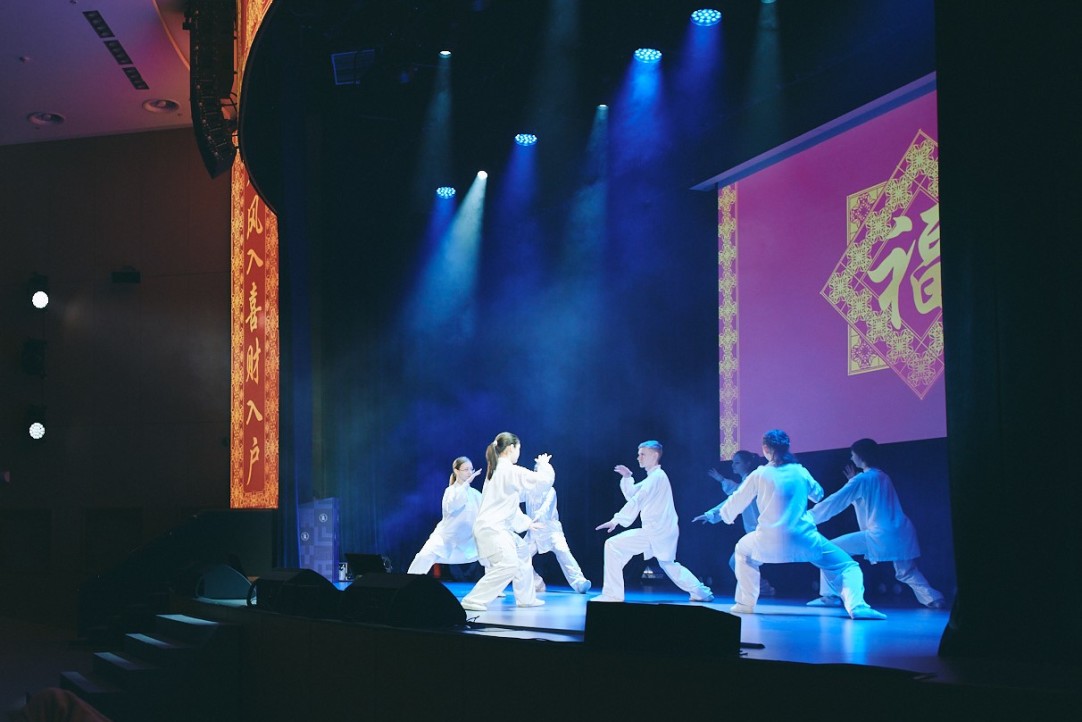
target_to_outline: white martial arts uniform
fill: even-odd
[[[530,531],[527,535],[530,556],[552,551],[556,557],[568,583],[576,592],[582,592],[590,586],[590,582],[584,576],[578,563],[570,551],[559,517],[556,490],[550,487],[547,491],[541,492],[539,488],[529,491],[525,498],[526,513],[531,519]],[[544,583],[540,576],[534,571],[534,587],[542,590]]]
[[[523,517],[520,505],[529,490],[546,490],[552,486],[555,474],[553,467],[547,462],[539,463],[536,472],[514,464],[510,460],[500,457],[492,477],[484,483],[480,508],[473,529],[481,562],[486,568],[485,574],[462,600],[463,604],[484,605],[496,598],[510,580],[512,583],[516,604],[520,606],[531,606],[537,603],[533,582],[533,573],[526,541],[514,532]]]
[[[737,583],[735,602],[752,610],[759,596],[760,580],[759,566],[764,563],[809,562],[820,568],[832,583],[832,588],[837,588],[847,611],[865,606],[863,595],[863,577],[859,565],[848,555],[818,532],[808,510],[808,500],[817,501],[823,497],[823,489],[804,467],[794,462],[780,466],[764,465],[753,471],[725,502],[706,513],[707,519],[713,523],[722,521],[730,525],[753,500],[758,504],[759,516],[756,530],[742,537],[735,546]]]
[[[871,468],[855,475],[839,490],[815,506],[810,512],[815,524],[822,524],[852,504],[860,531],[839,536],[831,541],[851,555],[863,555],[872,564],[882,561],[894,562],[896,578],[911,587],[919,602],[924,605],[932,605],[943,602],[944,596],[931,586],[916,565],[920,550],[915,529],[903,510],[890,477],[880,469]],[[838,591],[833,588],[825,577],[821,577],[820,590],[823,597],[838,596]]]
[[[656,558],[661,568],[678,587],[689,594],[693,600],[710,600],[713,593],[687,568],[675,561],[676,551],[679,534],[678,519],[673,500],[670,482],[660,465],[649,471],[644,481],[636,483],[632,476],[621,477],[620,489],[627,502],[612,518],[621,526],[630,526],[637,517],[641,517],[641,528],[629,529],[607,540],[604,549],[604,578],[602,599],[624,601],[624,582],[623,569],[632,556],[642,553],[645,559]]]
[[[468,563],[478,560],[478,550],[473,534],[473,526],[477,516],[481,501],[481,493],[468,484],[456,482],[445,489],[442,501],[442,518],[408,568],[407,573],[414,574],[426,574],[435,563],[456,564]]]

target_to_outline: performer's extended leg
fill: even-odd
[[[664,561],[658,560],[660,567],[673,582],[681,589],[689,594],[692,601],[711,601],[713,597],[712,591],[706,586],[689,570],[677,561]]]
[[[642,534],[641,529],[635,528],[621,533],[607,540],[604,547],[604,581],[601,596],[608,600],[623,601],[625,596],[623,571],[626,564],[635,554],[643,553],[649,546],[649,539]]]
[[[931,586],[928,581],[916,566],[916,559],[894,561],[896,580],[908,585],[913,591],[917,599],[922,605],[934,608],[941,608],[946,605],[943,594]]]
[[[757,532],[753,532],[744,536],[737,542],[734,553],[735,561],[735,574],[737,582],[735,597],[736,606],[749,613],[753,611],[759,595],[761,563],[752,558],[751,553],[753,546],[753,535]]]
[[[552,550],[568,583],[575,592],[583,593],[590,588],[591,582],[585,578],[577,561],[571,552],[565,536],[561,534],[554,534],[552,540]]]
[[[468,609],[482,608],[498,596],[501,591],[520,573],[522,566],[514,540],[514,536],[509,532],[487,533],[486,538],[478,537],[478,545],[483,554],[488,552],[484,559],[485,573],[470,592],[462,600],[462,605]]]
[[[864,600],[864,592],[863,575],[858,563],[838,546],[826,540],[823,546],[821,557],[810,561],[824,573],[830,589],[838,589],[844,608],[852,615],[854,609],[868,606]]]
[[[532,554],[528,543],[520,537],[513,535],[515,539],[516,553],[519,565],[512,579],[512,587],[515,599],[516,605],[520,607],[539,606],[544,603],[537,599],[534,581],[534,570],[532,564]]]
[[[437,546],[429,539],[417,554],[411,563],[407,571],[410,574],[427,574],[430,569],[438,560],[438,556],[435,551]]]
[[[852,557],[860,555],[866,556],[868,548],[867,541],[867,532],[859,531],[840,536],[830,541],[835,545]],[[820,591],[821,599],[825,600],[827,606],[837,605],[840,597],[840,588],[834,588],[828,581],[826,574],[820,571]]]

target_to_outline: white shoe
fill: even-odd
[[[487,611],[487,606],[485,605],[473,602],[469,602],[464,600],[460,602],[462,608],[468,611]]]
[[[528,602],[517,603],[516,606],[522,608],[526,608],[543,606],[546,602],[544,600],[536,599],[534,601]]]
[[[872,608],[869,605],[865,604],[855,607],[849,611],[849,616],[855,620],[883,620],[887,618],[886,615]]]
[[[590,590],[592,585],[591,581],[586,579],[582,579],[572,584],[572,588],[576,593],[583,594]]]
[[[822,596],[806,603],[806,606],[817,607],[838,607],[842,606],[842,601],[839,597],[833,596]]]
[[[535,593],[542,593],[546,591],[546,586],[543,580],[536,582],[534,588]]]
[[[729,610],[731,613],[738,614],[754,614],[754,608],[750,606],[738,603],[731,606]]]
[[[709,588],[704,587],[690,594],[689,601],[694,602],[709,602],[713,600],[714,596]]]

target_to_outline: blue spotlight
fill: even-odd
[[[658,63],[662,57],[661,51],[651,48],[639,48],[634,53],[634,57],[637,61],[648,64]]]
[[[534,145],[538,142],[538,138],[535,134],[529,133],[521,133],[514,136],[515,143],[521,146],[530,146]]]
[[[722,13],[715,9],[699,9],[691,13],[691,21],[696,25],[705,27],[719,24],[722,19]]]
[[[441,50],[439,53],[440,57],[445,58],[450,58],[452,54],[450,50]]]
[[[477,177],[481,179],[487,179],[488,175],[487,171],[482,170],[477,172]]]
[[[456,194],[455,188],[448,186],[441,186],[436,189],[436,195],[440,198],[448,199],[453,198]]]

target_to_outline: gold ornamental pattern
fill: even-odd
[[[820,293],[842,317],[860,342],[850,342],[849,367],[870,370],[879,358],[922,400],[941,375],[944,369],[938,183],[938,143],[923,131],[918,132],[887,181],[847,198],[847,248]]]

